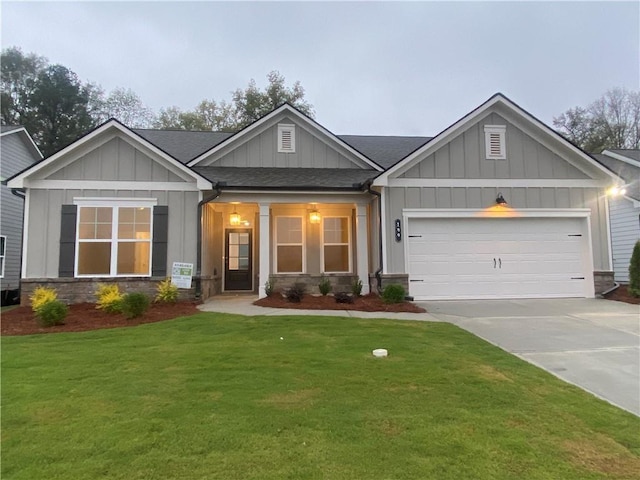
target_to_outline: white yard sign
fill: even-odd
[[[173,262],[171,282],[179,288],[183,288],[187,289],[191,288],[192,279],[193,271],[193,264],[189,263],[185,263]]]

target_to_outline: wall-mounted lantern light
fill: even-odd
[[[495,201],[497,205],[507,205],[507,201],[504,198],[502,194],[503,193],[498,193],[498,195]]]
[[[321,219],[320,213],[319,213],[317,209],[315,209],[311,211],[309,215],[309,219],[311,224],[319,224]]]

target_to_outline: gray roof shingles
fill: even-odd
[[[628,149],[610,149],[609,151],[628,158],[638,161],[640,161],[640,150]]]
[[[1,126],[0,127],[0,133],[6,133],[11,131],[16,130],[23,128],[22,126],[8,125],[3,125]]]

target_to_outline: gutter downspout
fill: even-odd
[[[369,179],[362,185],[366,187],[367,192],[377,197],[378,201],[378,214],[379,236],[379,240],[378,244],[379,250],[379,268],[374,272],[377,282],[377,290],[380,295],[382,292],[382,282],[381,273],[383,269],[383,260],[382,241],[382,237],[383,233],[381,220],[382,212],[381,193],[372,190],[373,179]]]
[[[202,295],[201,268],[202,266],[202,232],[203,210],[203,206],[220,196],[222,192],[221,188],[225,184],[222,182],[218,182],[214,187],[213,193],[199,202],[197,207],[198,211],[197,236],[197,257],[196,266],[195,289],[195,298],[200,299]]]

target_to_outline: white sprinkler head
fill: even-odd
[[[379,358],[388,356],[388,352],[387,349],[384,349],[380,348],[378,349],[374,349],[372,352],[373,356]]]

